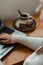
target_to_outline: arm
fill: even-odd
[[[22,35],[17,35],[13,33],[10,35],[5,33],[1,33],[3,34],[0,34],[0,39],[3,39],[1,40],[0,41],[4,44],[12,44],[16,42],[17,42],[30,48],[34,50],[38,48],[38,47],[43,45],[43,38],[30,37],[29,37]]]
[[[11,37],[12,43],[18,42],[19,43],[32,49],[35,50],[40,46],[43,45],[43,38],[30,37],[19,35],[12,34]]]
[[[29,56],[26,58],[23,64],[24,65],[41,65],[42,64],[43,65],[43,46],[41,46],[36,50],[34,51],[36,52],[34,52]],[[39,61],[40,61],[40,62],[39,63]]]

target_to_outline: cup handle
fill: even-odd
[[[33,17],[32,16],[28,16],[28,20],[29,18],[33,19]]]

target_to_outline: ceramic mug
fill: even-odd
[[[32,19],[32,16],[29,15],[31,14],[23,12],[21,17],[19,14],[20,19],[25,20]]]

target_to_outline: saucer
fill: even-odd
[[[22,20],[19,18],[15,19],[13,22],[14,28],[20,31],[24,32],[31,31],[35,30],[36,26],[36,21],[33,19],[32,18],[33,24],[29,27],[30,26],[26,26],[28,27],[24,26],[25,24],[27,20]],[[21,21],[21,24],[24,24],[23,26],[22,28],[22,25],[20,29],[19,25]],[[23,29],[23,27],[24,27],[24,28]]]

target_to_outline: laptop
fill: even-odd
[[[16,44],[10,45],[11,44],[7,45],[3,45],[1,41],[0,44],[0,59],[2,59],[7,53],[8,55],[8,51],[9,53],[14,47],[15,49]],[[15,33],[13,34],[25,35],[25,34],[15,29],[4,26],[0,27],[0,35],[2,33],[6,33],[10,34]]]

